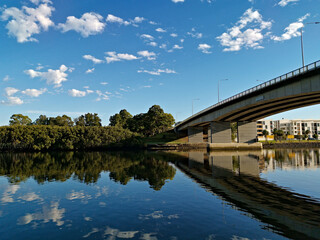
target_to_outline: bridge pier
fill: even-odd
[[[211,122],[210,125],[210,130],[207,135],[211,135],[208,138],[209,143],[230,143],[232,142],[231,135],[231,129],[230,122]]]
[[[238,122],[238,130],[237,134],[238,138],[238,143],[253,143],[257,141],[257,127],[256,122]]]
[[[191,143],[202,143],[203,141],[203,127],[188,127],[188,142]]]

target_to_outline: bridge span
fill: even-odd
[[[301,68],[297,69],[247,90],[233,96],[207,108],[191,116],[180,123],[176,124],[175,128],[176,132],[188,131],[189,142],[194,143],[203,142],[203,134],[204,130],[208,132],[208,143],[231,143],[231,129],[230,124],[234,122],[238,122],[238,128],[237,141],[240,143],[251,143],[256,141],[257,132],[256,129],[256,121],[263,118],[279,113],[307,106],[315,105],[320,103],[320,60]]]

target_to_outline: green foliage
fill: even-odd
[[[71,127],[75,124],[74,123],[71,118],[72,117],[70,117],[66,115],[62,115],[64,116],[50,117],[49,120],[49,124],[47,125],[56,126],[67,126]]]
[[[27,125],[31,125],[32,121],[28,116],[25,116],[21,114],[13,114],[10,118],[11,120],[9,122],[10,126],[14,126],[23,125],[23,126]]]
[[[107,147],[111,144],[117,143],[138,136],[138,135],[122,128],[114,127],[85,127],[77,126],[73,127],[63,126],[65,127],[57,126],[40,126],[35,125],[31,126],[22,126],[0,127],[0,150],[13,150],[36,151],[59,150],[73,150],[96,149],[102,149]]]
[[[88,113],[86,114],[81,116],[75,119],[75,122],[76,126],[101,126],[101,120],[97,113],[91,114],[93,113]]]
[[[114,115],[109,118],[110,124],[110,126],[116,126],[124,128],[128,128],[128,127],[127,123],[129,119],[132,119],[132,116],[125,108],[118,113]]]
[[[47,115],[40,115],[38,119],[35,120],[34,125],[49,125],[49,119],[45,116]]]

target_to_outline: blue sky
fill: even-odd
[[[304,26],[305,62],[309,63],[319,60],[320,52],[320,25],[303,25],[304,23],[320,21],[320,1],[314,0],[141,0],[3,0],[0,7],[0,125],[7,125],[11,115],[17,113],[26,114],[34,120],[41,114],[52,116],[67,114],[73,118],[88,112],[98,113],[106,126],[110,116],[125,108],[132,114],[146,112],[151,105],[158,104],[180,121],[191,115],[193,99],[200,99],[194,101],[194,112],[199,111],[217,102],[217,87],[219,79],[229,79],[220,83],[220,98],[224,99],[253,86],[295,69],[301,67],[300,28]],[[284,113],[272,117],[273,119],[284,118],[320,118],[320,106],[314,106]]]

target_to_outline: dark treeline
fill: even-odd
[[[40,115],[34,122],[27,116],[20,114],[16,114],[12,115],[9,122],[10,126],[0,127],[0,150],[42,151],[57,150],[69,150],[104,149],[117,143],[121,143],[125,146],[135,146],[141,144],[141,138],[147,136],[151,136],[171,129],[175,121],[171,114],[165,113],[160,106],[154,105],[149,109],[147,113],[143,113],[133,116],[126,110],[122,110],[117,114],[110,117],[110,123],[108,127],[102,126],[100,117],[95,113],[88,113],[72,120],[72,118],[66,115],[54,117],[48,117],[44,115]]]
[[[31,178],[35,179],[39,184],[49,181],[65,181],[71,178],[71,177],[87,184],[96,183],[100,177],[102,171],[106,171],[110,172],[109,176],[111,180],[126,185],[132,179],[149,182],[151,189],[160,190],[167,180],[174,178],[176,171],[165,159],[164,156],[140,153],[122,153],[116,152],[112,153],[102,152],[91,152],[87,153],[81,152],[58,152],[56,153],[4,153],[0,154],[0,176],[6,176],[10,182],[16,184],[27,180]]]

